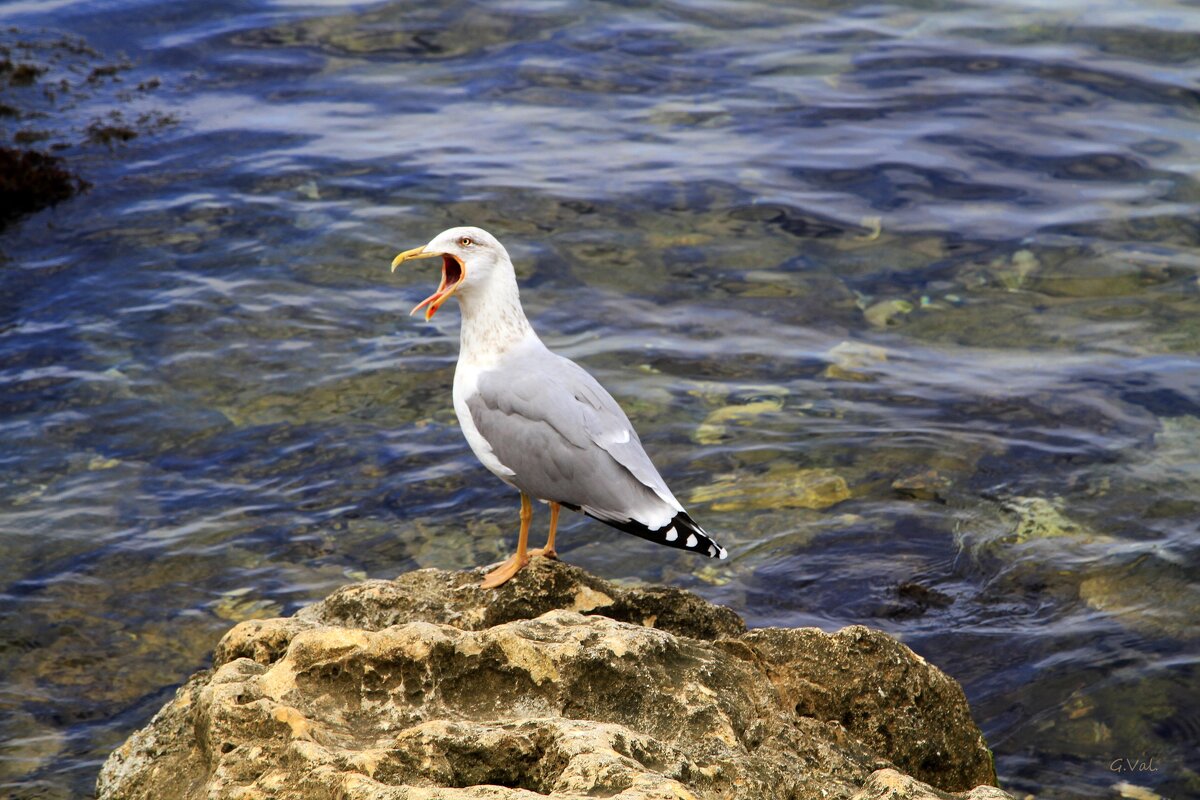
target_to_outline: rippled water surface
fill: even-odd
[[[4,44],[69,34],[129,68],[93,77],[67,57],[46,75],[80,90],[75,102],[25,97],[37,87],[7,86],[0,97],[38,103],[49,117],[0,121],[5,140],[24,127],[53,128],[91,191],[0,231],[0,794],[27,799],[89,796],[104,756],[147,720],[236,620],[288,613],[351,580],[499,560],[515,543],[516,495],[476,464],[457,428],[449,398],[458,324],[452,303],[428,325],[405,314],[437,284],[434,268],[387,273],[390,257],[457,223],[486,226],[514,253],[529,315],[550,345],[587,365],[622,401],[675,492],[732,552],[720,566],[572,517],[560,541],[563,557],[608,578],[671,582],[738,609],[752,625],[872,625],[892,632],[963,683],[1008,790],[1050,798],[1117,797],[1134,785],[1166,797],[1200,796],[1200,582],[1200,9],[1190,2],[911,2],[785,5],[745,2],[596,3],[180,2],[30,0],[0,5]],[[79,144],[87,124],[117,108],[167,121],[127,142]],[[1153,771],[1113,772],[1114,761],[1153,758]]]

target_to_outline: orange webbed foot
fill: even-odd
[[[482,589],[489,589],[501,586],[513,577],[517,572],[528,564],[529,560],[528,553],[524,558],[520,558],[515,554],[499,566],[486,574],[480,585]]]

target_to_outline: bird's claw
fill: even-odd
[[[528,564],[530,559],[528,553],[523,559],[519,559],[516,553],[499,566],[486,574],[479,588],[488,589],[499,587],[515,576],[517,572]]]

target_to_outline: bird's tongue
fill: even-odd
[[[425,318],[428,322],[445,301],[450,297],[465,278],[465,271],[459,261],[449,254],[443,254],[443,267],[441,281],[438,288],[435,292],[412,309],[410,315],[414,314],[423,308],[426,309]]]

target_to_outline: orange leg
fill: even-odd
[[[513,577],[518,571],[528,564],[531,555],[527,552],[528,534],[529,528],[532,517],[532,507],[529,496],[521,492],[520,529],[517,552],[501,565],[487,574],[481,584],[481,588],[494,588],[503,584]]]
[[[559,503],[549,501],[551,519],[550,520],[549,535],[547,541],[546,546],[542,548],[537,548],[530,551],[530,555],[540,555],[547,558],[557,559],[557,554],[555,548],[555,539],[559,512],[561,507]]]

